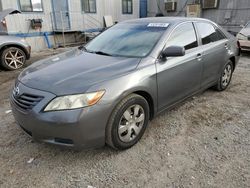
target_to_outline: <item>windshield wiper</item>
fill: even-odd
[[[114,55],[101,51],[93,51],[92,53],[98,54],[101,55],[109,56],[113,56]]]
[[[101,51],[91,51],[89,50],[84,46],[83,45],[78,48],[81,50],[83,50],[89,53],[92,53],[102,55],[108,56],[112,56],[114,55]]]

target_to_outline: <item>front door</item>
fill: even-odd
[[[170,57],[165,60],[160,60],[156,63],[157,71],[158,93],[158,110],[160,111],[168,107],[190,95],[199,90],[200,88],[202,72],[202,59],[201,54],[202,50],[198,46],[197,37],[192,22],[188,22],[180,25],[174,30],[166,44],[166,47],[173,46],[178,46],[185,47],[186,53],[183,57]]]
[[[196,26],[201,39],[203,52],[202,54],[203,56],[203,69],[202,84],[201,84],[203,88],[210,86],[216,82],[217,82],[220,76],[223,67],[226,62],[228,50],[228,40],[220,30],[211,24],[206,22],[195,22]]]
[[[60,31],[65,31],[70,30],[70,18],[68,6],[68,0],[52,0],[53,11],[54,23],[55,30]]]

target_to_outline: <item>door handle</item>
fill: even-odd
[[[225,47],[227,50],[228,48],[228,44],[226,42]]]
[[[200,53],[198,53],[196,59],[197,57],[198,61],[201,61],[202,57],[202,54]]]

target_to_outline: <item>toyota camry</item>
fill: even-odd
[[[24,70],[19,76],[11,93],[11,104],[14,116],[18,125],[35,140],[58,145],[80,148],[87,148],[100,147],[106,144],[118,150],[128,149],[137,143],[141,138],[150,120],[163,111],[200,92],[212,87],[219,91],[225,90],[229,85],[234,71],[239,59],[240,48],[237,39],[215,23],[205,19],[193,18],[158,17],[133,20],[122,22],[108,29],[84,46],[35,63]]]

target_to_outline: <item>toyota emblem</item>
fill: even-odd
[[[16,98],[20,93],[19,87],[15,87],[13,91],[13,94]]]

